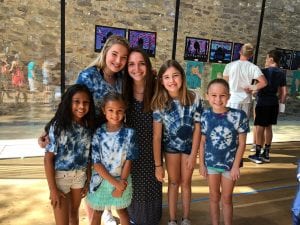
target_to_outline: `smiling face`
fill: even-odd
[[[212,108],[213,112],[218,113],[223,113],[227,111],[227,107],[226,106],[230,96],[229,91],[223,84],[219,83],[215,83],[211,85],[210,86],[206,95],[206,97],[209,103]]]
[[[81,122],[83,117],[88,113],[90,104],[90,100],[88,94],[84,92],[78,92],[74,94],[72,98],[72,112],[73,120],[80,123]]]
[[[106,61],[105,59],[106,66],[105,70],[109,73],[116,73],[122,70],[125,66],[127,62],[128,51],[126,47],[120,44],[113,44],[107,52],[106,57]]]
[[[178,97],[182,86],[182,75],[179,70],[177,70],[174,66],[170,67],[162,74],[161,79],[162,84],[172,98]]]
[[[108,100],[110,101],[107,101],[102,109],[105,116],[107,120],[107,127],[111,129],[118,129],[122,124],[125,114],[125,106],[123,102],[119,101],[114,101]]]
[[[146,74],[147,71],[146,64],[145,60],[142,54],[138,52],[132,52],[129,57],[128,60],[128,73],[132,79],[136,82],[140,82],[144,81]]]

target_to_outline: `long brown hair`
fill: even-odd
[[[172,99],[165,88],[162,84],[162,76],[166,71],[168,68],[173,67],[179,71],[181,75],[182,79],[182,86],[180,87],[178,100],[182,106],[191,105],[193,102],[195,98],[195,94],[187,89],[186,80],[186,76],[184,70],[180,64],[175,60],[168,60],[161,66],[158,73],[156,82],[154,95],[151,104],[152,111],[153,110],[159,109],[160,110],[166,107],[169,107]]]
[[[129,55],[135,52],[141,54],[145,62],[146,68],[146,73],[144,86],[143,105],[143,112],[147,112],[151,111],[151,100],[153,96],[154,90],[153,92],[154,86],[155,75],[153,73],[151,62],[149,58],[146,54],[142,49],[137,47],[138,48],[134,48],[130,49]],[[128,103],[133,97],[133,84],[134,82],[128,72],[128,62],[125,67],[125,70],[123,84],[123,95],[128,105]]]

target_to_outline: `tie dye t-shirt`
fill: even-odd
[[[162,110],[155,110],[153,113],[153,120],[163,124],[163,150],[167,152],[180,152],[190,154],[192,146],[192,139],[194,127],[194,123],[200,123],[200,116],[203,109],[202,102],[198,95],[195,93],[195,98],[192,105],[182,106],[178,100],[172,100],[170,107]]]
[[[126,160],[134,160],[138,158],[138,149],[136,143],[135,133],[133,129],[129,128],[122,127],[119,131],[115,132],[107,132],[105,124],[98,128],[93,136],[92,143],[92,164],[102,164],[111,175],[115,177],[120,177],[122,170],[124,164]],[[98,173],[93,169],[92,176],[90,186],[90,191],[93,192],[97,190],[101,183],[102,179]]]
[[[54,162],[55,170],[60,171],[66,171],[86,169],[88,163],[89,155],[91,140],[91,133],[90,129],[84,127],[76,123],[73,123],[71,129],[66,130],[62,131],[59,137],[55,139],[54,132],[54,126],[52,125],[49,130],[49,139],[50,143],[46,146],[45,151],[47,152],[51,152],[55,154]]]
[[[205,151],[205,162],[206,166],[212,168],[224,171],[230,171],[234,161],[238,145],[238,134],[245,133],[249,132],[249,122],[247,117],[244,111],[232,108],[228,108],[228,110],[226,113],[218,114],[214,113],[211,109],[207,109],[202,113],[201,118],[201,130],[202,134],[206,136]]]
[[[103,77],[103,72],[98,70],[96,66],[94,66],[86,69],[79,73],[76,83],[78,84],[82,84],[86,85],[89,89],[93,96],[96,107],[96,114],[99,114],[99,109],[101,109],[101,103],[103,98],[105,94],[112,92],[116,92],[121,93],[122,89],[122,73],[120,73],[116,74],[117,79],[115,85],[112,85],[105,81]]]

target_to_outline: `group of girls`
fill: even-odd
[[[226,225],[232,224],[232,194],[235,181],[240,177],[239,167],[245,146],[246,134],[249,129],[248,121],[244,112],[227,108],[226,104],[229,98],[229,88],[227,82],[221,79],[213,80],[208,87],[207,96],[211,109],[204,109],[202,101],[197,94],[187,89],[185,74],[181,65],[176,60],[168,60],[160,68],[157,75],[153,74],[150,60],[141,49],[129,49],[126,39],[112,35],[106,42],[98,58],[87,68],[79,74],[76,84],[70,87],[63,96],[55,116],[46,126],[48,141],[40,140],[42,147],[46,142],[45,168],[56,224],[79,224],[79,207],[82,197],[86,196],[86,203],[90,224],[99,225],[102,212],[106,209],[115,208],[119,216],[121,224],[158,225],[162,215],[162,183],[164,179],[164,155],[168,178],[168,191],[169,225],[177,225],[177,203],[179,187],[181,191],[183,213],[180,224],[185,225],[192,224],[189,217],[191,197],[191,177],[196,164],[196,158],[200,146],[200,173],[208,179],[210,190],[210,205],[213,225],[219,224],[219,216],[220,186],[222,190],[222,198],[224,221]]]

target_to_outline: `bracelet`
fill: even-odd
[[[160,165],[155,165],[155,167],[162,167],[161,163]]]

